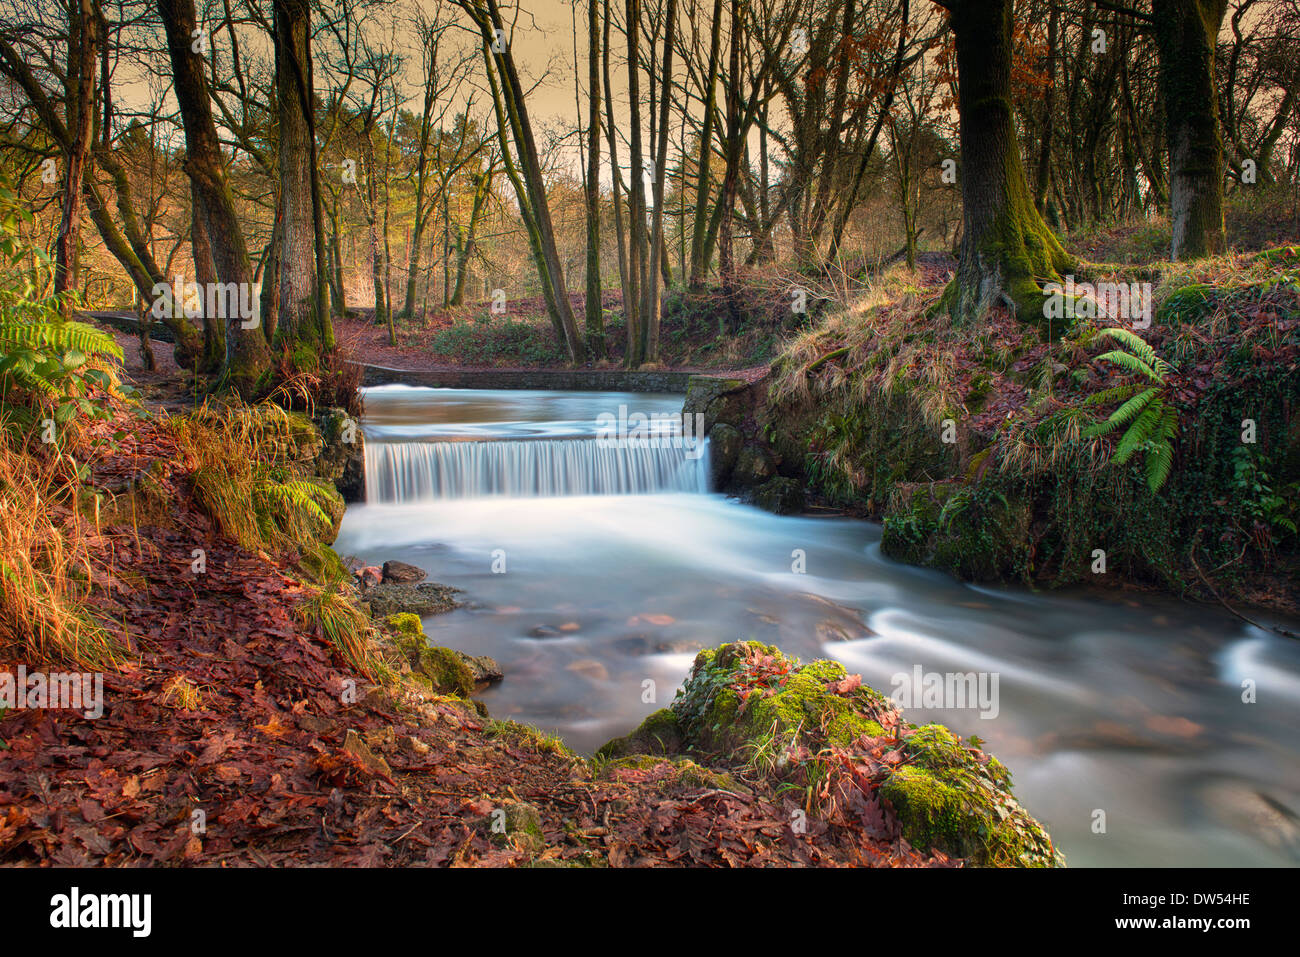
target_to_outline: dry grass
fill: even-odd
[[[75,480],[68,479],[59,459],[42,460],[0,441],[0,568],[0,657],[21,660],[30,665],[54,665],[95,672],[117,667],[126,656],[122,646],[89,611],[86,601],[91,587],[91,523],[74,508],[64,505],[75,496]]]
[[[309,480],[308,471],[321,445],[318,433],[274,404],[224,405],[209,401],[193,413],[171,419],[171,426],[191,471],[195,498],[224,534],[249,551],[290,550],[321,535],[333,522],[338,502],[325,486]]]

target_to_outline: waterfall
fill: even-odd
[[[664,492],[707,493],[709,464],[707,440],[693,449],[672,441],[612,443],[593,438],[553,438],[549,439],[411,442],[367,442],[365,448],[366,500],[372,503],[394,503],[424,500],[494,496],[525,497],[650,494]]]

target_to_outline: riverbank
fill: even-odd
[[[931,310],[944,287],[933,277],[900,269],[884,276],[869,296],[792,340],[764,383],[755,384],[720,378],[694,381],[686,408],[704,413],[715,451],[715,481],[773,511],[796,511],[811,500],[883,522],[885,555],[972,581],[1155,588],[1186,598],[1256,605],[1295,615],[1300,567],[1300,317],[1300,251],[1283,247],[1180,266],[1095,264],[1080,268],[1080,293],[1050,339],[996,305],[981,330],[961,330]],[[1145,315],[1109,317],[1086,282],[1137,288]]]
[[[112,415],[79,424],[62,449],[90,466],[49,496],[43,536],[67,547],[58,606],[31,604],[20,619],[6,595],[6,658],[35,671],[97,672],[103,676],[102,716],[90,718],[69,710],[15,707],[0,716],[0,857],[8,864],[105,865],[765,865],[772,864],[904,866],[1025,863],[1020,845],[1008,840],[994,853],[956,839],[983,818],[953,818],[968,802],[949,785],[934,790],[934,801],[887,804],[875,796],[897,768],[932,752],[934,732],[911,728],[846,682],[782,659],[783,674],[818,676],[808,706],[832,714],[870,707],[874,724],[835,741],[834,766],[844,769],[841,802],[813,785],[833,778],[808,776],[804,800],[790,798],[785,775],[749,762],[729,763],[703,741],[681,741],[689,756],[586,761],[532,728],[486,717],[468,685],[447,681],[399,621],[372,621],[330,548],[343,504],[329,484],[316,478],[322,448],[308,420],[271,407],[207,407],[175,418],[105,398]],[[817,757],[823,750],[793,731],[772,746]],[[975,747],[959,757],[995,770],[988,784],[1010,801],[1009,786]],[[14,490],[33,463],[13,461],[5,483]],[[906,823],[938,814],[948,823],[941,833]],[[31,571],[43,582],[53,573],[36,554]]]

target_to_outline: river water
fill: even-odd
[[[335,548],[373,564],[396,558],[427,569],[430,579],[463,588],[466,607],[424,621],[432,642],[495,658],[508,677],[482,696],[493,715],[535,724],[586,754],[672,700],[698,649],[737,639],[760,639],[802,658],[833,657],[881,691],[902,690],[897,674],[974,674],[995,697],[963,707],[909,707],[909,721],[941,721],[962,735],[976,735],[1012,770],[1018,798],[1049,830],[1073,866],[1295,865],[1300,862],[1300,644],[1253,627],[1216,608],[1104,587],[1070,594],[974,586],[881,557],[878,525],[844,518],[775,516],[706,491],[707,448],[611,448],[597,441],[598,424],[636,413],[678,413],[681,396],[425,389],[390,385],[365,391],[368,503],[349,507]]]

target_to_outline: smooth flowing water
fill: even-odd
[[[671,701],[699,648],[746,637],[768,642],[804,659],[831,656],[888,694],[898,673],[980,673],[997,676],[996,715],[991,708],[907,708],[909,721],[941,721],[963,735],[978,735],[1013,771],[1018,795],[1076,865],[1294,865],[1300,862],[1300,644],[1245,624],[1218,609],[1106,588],[1068,594],[973,586],[881,557],[877,525],[841,518],[779,517],[698,489],[708,459],[671,448],[629,448],[623,461],[596,453],[596,421],[621,411],[679,413],[681,396],[383,388],[367,390],[365,430],[372,502],[349,508],[336,549],[374,563],[397,558],[426,568],[432,579],[464,589],[467,607],[424,621],[433,642],[496,658],[508,677],[483,696],[494,716],[514,718],[559,734],[576,750],[589,752]],[[524,445],[557,442],[593,444],[559,457]],[[431,453],[426,447],[480,445],[472,454]],[[620,485],[619,475],[640,475],[642,485]],[[1254,703],[1243,702],[1243,683],[1254,690]]]

